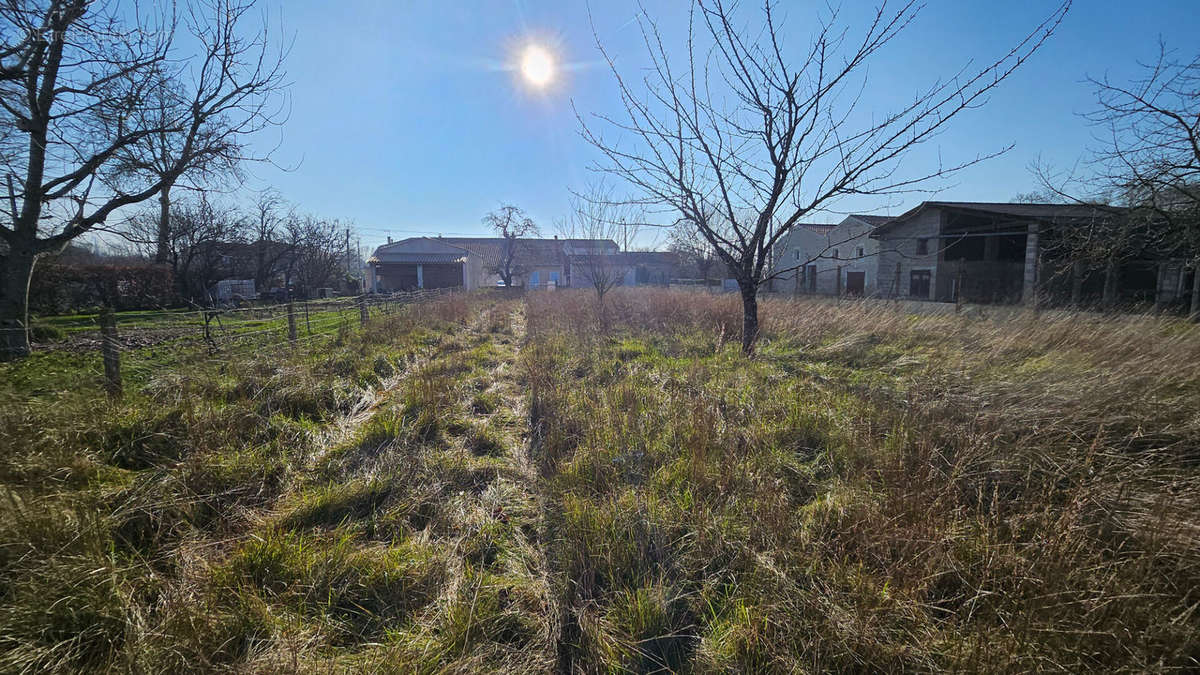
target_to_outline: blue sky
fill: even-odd
[[[596,153],[579,137],[575,112],[616,112],[612,74],[600,64],[585,3],[526,0],[483,2],[344,0],[339,2],[291,0],[271,11],[295,40],[287,62],[293,111],[285,127],[265,143],[283,142],[275,156],[279,165],[299,167],[287,172],[268,166],[251,166],[250,190],[272,185],[302,210],[351,221],[360,229],[364,251],[391,236],[485,234],[480,217],[503,202],[520,205],[549,233],[568,209],[568,188],[583,188]],[[1094,133],[1080,117],[1095,101],[1085,75],[1127,78],[1137,73],[1136,62],[1154,57],[1160,37],[1179,50],[1194,49],[1200,23],[1199,0],[1077,0],[1057,35],[981,109],[964,114],[949,131],[905,160],[915,173],[938,158],[963,159],[1016,144],[1010,153],[960,173],[940,199],[1004,201],[1035,186],[1027,167],[1037,158],[1067,168],[1081,159]],[[916,22],[872,63],[863,105],[881,112],[913,95],[919,88],[971,61],[980,64],[1000,55],[1058,4],[1050,1],[930,0]],[[646,58],[635,24],[636,2],[591,2],[594,25],[623,70],[636,69]],[[524,85],[511,68],[521,47],[541,43],[571,67],[543,92]],[[826,3],[797,0],[781,3],[787,14],[785,37],[801,49],[811,32],[811,19]],[[646,11],[661,23],[670,45],[680,47],[687,6],[682,2],[645,0]],[[897,214],[922,198],[914,195],[906,199],[861,198],[839,204],[837,209]],[[844,3],[844,20],[852,27],[868,6],[857,1]],[[808,221],[837,220],[838,216],[815,214]]]

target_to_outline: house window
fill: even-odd
[[[864,247],[857,247],[856,250],[855,255],[858,259],[864,257]]]
[[[917,246],[916,255],[928,255],[928,238],[919,238],[917,242]]]
[[[799,261],[801,257],[801,251],[797,248],[794,252],[794,260]]]
[[[560,279],[559,271],[555,270],[549,273],[550,281],[556,288],[559,284],[559,277]]]
[[[910,297],[915,297],[928,299],[930,294],[931,280],[931,270],[913,270],[910,274]]]
[[[539,283],[539,271],[535,270],[531,272],[529,281],[531,286],[537,286]]]
[[[839,250],[835,248],[832,252],[832,258],[836,260],[840,258]]]

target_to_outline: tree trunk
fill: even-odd
[[[757,296],[757,286],[739,281],[743,305],[743,319],[742,348],[743,354],[748,356],[753,355],[755,345],[758,335],[759,326]]]
[[[167,183],[162,187],[159,198],[160,206],[160,212],[157,233],[155,263],[162,264],[169,262],[170,254],[169,246],[170,236],[170,194],[171,184]]]
[[[11,360],[27,356],[30,352],[28,328],[28,291],[36,257],[27,245],[17,244],[11,249],[8,255],[0,258],[0,330],[0,360]]]

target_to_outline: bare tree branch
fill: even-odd
[[[749,354],[757,334],[757,291],[767,278],[772,247],[808,215],[847,195],[882,195],[908,192],[1000,153],[996,152],[900,175],[899,162],[910,150],[934,138],[960,113],[982,105],[990,93],[1038,50],[1058,26],[1071,4],[1067,0],[998,59],[977,70],[961,69],[949,79],[934,81],[899,109],[862,123],[860,106],[869,62],[917,18],[920,7],[912,0],[892,10],[885,1],[858,35],[838,24],[838,13],[818,21],[814,36],[796,60],[782,42],[772,2],[763,4],[760,30],[743,29],[738,9],[724,0],[693,0],[689,17],[686,63],[676,70],[659,27],[643,9],[638,19],[649,60],[647,73],[639,84],[627,79],[598,35],[597,46],[615,78],[624,112],[622,117],[577,114],[583,135],[604,157],[595,168],[633,187],[642,203],[666,206],[705,240],[738,281],[744,303],[743,348]]]

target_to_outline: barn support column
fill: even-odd
[[[1039,253],[1039,235],[1037,223],[1030,223],[1028,227],[1026,242],[1022,296],[1022,304],[1031,307],[1036,306]]]
[[[1118,301],[1118,297],[1120,274],[1120,267],[1115,256],[1109,258],[1106,265],[1102,298],[1102,303],[1105,307],[1110,309],[1116,305]]]
[[[1196,322],[1200,322],[1200,261],[1197,261],[1192,264],[1193,269],[1193,275],[1189,316],[1191,320]],[[1181,279],[1183,274],[1181,270]]]
[[[417,268],[417,283],[418,289],[423,289],[423,265],[418,263]]]
[[[1156,266],[1156,277],[1154,301],[1154,311],[1159,313],[1165,303],[1172,301],[1168,289],[1168,267],[1166,263],[1159,262]]]

